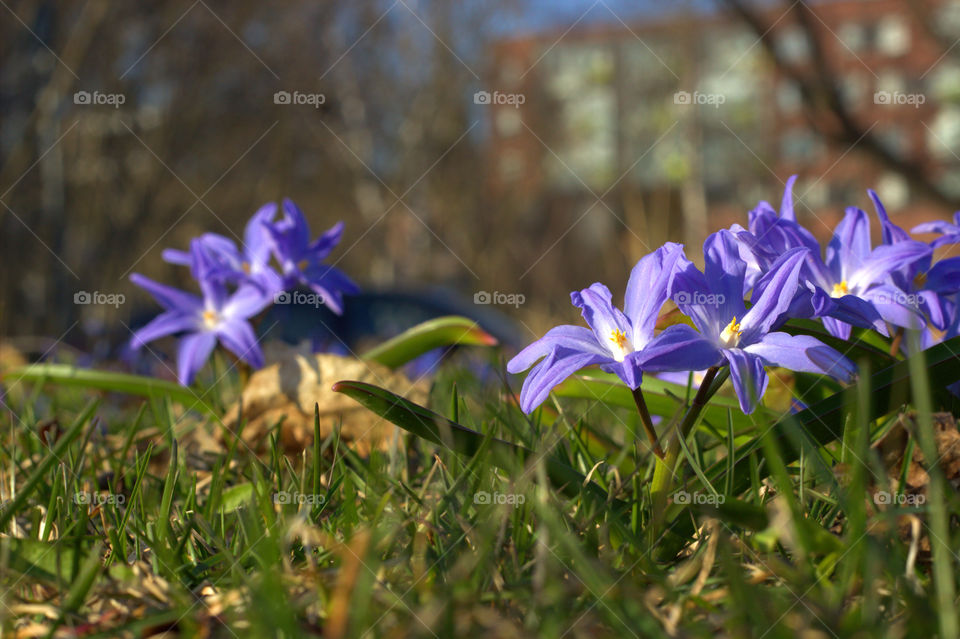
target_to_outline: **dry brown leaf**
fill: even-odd
[[[871,507],[883,509],[890,507],[890,496],[897,493],[909,440],[914,437],[918,426],[914,413],[903,414],[886,435],[874,443],[873,447],[879,454],[887,473],[887,486],[876,486]],[[960,487],[960,436],[954,416],[949,413],[934,413],[932,417],[937,458],[934,462],[940,466],[949,484],[955,488]],[[913,449],[908,465],[903,490],[903,494],[908,503],[923,503],[926,499],[927,489],[930,479],[921,447],[917,443]],[[897,519],[897,532],[903,540],[919,547],[925,561],[930,550],[929,538],[924,534],[917,540],[912,532],[917,516],[904,514]],[[882,522],[878,522],[875,527],[883,528]],[[886,499],[878,499],[882,493]]]
[[[331,354],[311,354],[283,345],[271,345],[266,351],[268,365],[251,376],[243,390],[241,399],[245,426],[240,434],[243,441],[254,450],[263,451],[267,432],[283,419],[280,440],[285,452],[296,454],[312,444],[314,428],[314,406],[319,404],[321,437],[327,437],[342,419],[341,434],[345,441],[353,442],[358,452],[365,453],[374,447],[386,447],[393,438],[396,427],[342,394],[333,392],[331,388],[336,381],[347,380],[367,382],[387,389],[420,404],[425,403],[429,385],[423,381],[412,382],[404,375],[377,364]],[[227,428],[235,434],[239,426],[240,404],[230,409],[223,420]]]

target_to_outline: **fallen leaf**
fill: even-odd
[[[377,364],[353,358],[330,354],[314,354],[284,345],[273,345],[265,349],[268,365],[251,375],[242,393],[240,402],[229,409],[224,419],[225,426],[233,433],[239,432],[241,410],[245,425],[240,433],[242,440],[257,452],[264,450],[267,433],[282,419],[280,442],[286,452],[296,454],[312,444],[314,429],[314,406],[319,405],[321,438],[326,438],[338,424],[344,441],[353,442],[357,451],[364,454],[374,447],[385,448],[394,437],[397,427],[357,404],[347,396],[331,391],[333,383],[343,380],[364,381],[387,389],[417,403],[425,404],[429,386],[425,381],[412,381],[404,375]]]

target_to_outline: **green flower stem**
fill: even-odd
[[[640,387],[632,390],[633,397],[635,401],[641,420],[643,426],[651,445],[651,449],[656,456],[660,459],[664,458],[665,454],[659,443],[657,434],[654,428],[651,416]]]
[[[686,438],[697,423],[701,412],[717,389],[712,386],[719,371],[719,366],[708,369],[698,390],[682,421],[671,436],[665,456],[657,460],[651,485],[652,505],[652,532],[655,538],[661,532],[668,499],[675,482],[675,470],[681,451],[681,440]]]

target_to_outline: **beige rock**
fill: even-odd
[[[396,427],[343,394],[333,392],[330,387],[337,381],[347,380],[367,382],[387,389],[419,404],[426,402],[429,387],[426,382],[412,382],[404,375],[377,364],[353,358],[329,354],[313,354],[282,345],[272,345],[264,351],[269,365],[251,375],[241,395],[245,426],[240,434],[243,441],[254,450],[260,452],[266,447],[266,435],[283,418],[280,439],[285,452],[296,454],[312,444],[314,428],[314,406],[319,404],[321,437],[327,437],[339,424],[344,442],[352,442],[358,452],[365,453],[374,447],[386,448],[394,437]],[[238,432],[240,409],[239,403],[227,412],[223,422],[231,432]]]

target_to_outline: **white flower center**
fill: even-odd
[[[202,315],[204,326],[208,329],[215,329],[220,320],[219,314],[215,311],[211,310],[205,310]]]
[[[633,352],[633,347],[625,333],[619,329],[614,329],[611,333],[610,340],[612,343],[611,352],[614,358],[618,362],[622,362],[627,354]]]
[[[836,298],[844,296],[850,294],[850,293],[847,281],[845,279],[839,283],[834,284],[833,289],[831,293],[831,297]]]
[[[723,330],[720,335],[720,339],[721,343],[724,348],[735,348],[739,344],[740,338],[742,332],[741,325],[737,322],[737,318],[734,316],[731,322]]]

